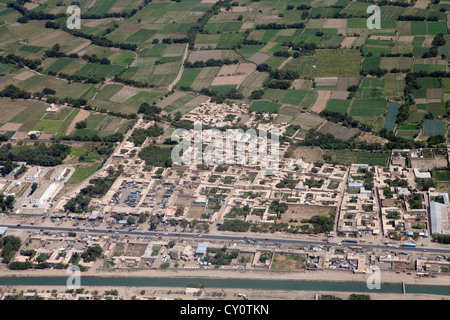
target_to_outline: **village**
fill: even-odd
[[[303,272],[337,270],[355,274],[365,274],[375,266],[388,273],[400,273],[413,277],[435,277],[450,272],[450,262],[447,255],[427,252],[426,248],[440,248],[432,239],[435,234],[450,235],[450,205],[448,194],[424,187],[433,177],[433,168],[448,166],[449,156],[448,150],[420,149],[392,150],[388,165],[384,167],[361,164],[344,165],[322,161],[311,161],[304,157],[292,158],[285,156],[290,144],[284,141],[277,145],[279,157],[276,169],[266,173],[267,162],[236,161],[231,164],[210,162],[177,164],[167,167],[149,166],[138,154],[139,147],[125,138],[94,175],[66,194],[60,192],[75,170],[69,165],[50,167],[17,163],[12,172],[0,180],[2,193],[15,199],[14,207],[9,214],[2,213],[1,224],[18,227],[1,227],[1,236],[19,234],[22,244],[10,261],[9,269],[64,269],[74,264],[84,272],[91,270],[99,272],[158,270],[231,270],[263,272]],[[207,103],[185,116],[187,120],[195,122],[210,116],[208,125],[217,127],[233,124],[234,119],[245,115],[239,106],[222,106],[236,112],[235,117],[229,117]],[[87,210],[77,212],[67,207],[68,203],[85,194],[85,188],[103,179],[110,179],[111,185],[100,197],[89,198]],[[268,131],[276,129],[283,134],[289,125],[268,123],[257,126]],[[140,119],[133,130],[150,127],[154,122]],[[203,155],[204,160],[214,159],[214,154],[211,150]],[[242,151],[247,161],[249,144],[247,140]],[[218,240],[208,236],[224,235],[226,239]],[[20,228],[29,224],[35,229],[27,231]],[[271,114],[262,114],[259,118],[270,120]],[[203,147],[210,142],[207,135],[202,141]],[[407,251],[411,247],[424,247],[419,251]],[[246,133],[233,136],[245,140]],[[141,147],[151,144],[149,136]],[[281,241],[287,239],[299,240],[292,243]],[[257,115],[251,114],[247,121],[252,121]]]

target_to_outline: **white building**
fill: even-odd
[[[53,181],[58,181],[64,178],[63,177],[63,176],[67,168],[63,167],[58,167],[52,174],[50,179]]]
[[[46,183],[38,187],[29,198],[30,203],[34,205],[40,205],[45,202],[45,200],[50,197],[57,188],[57,184],[53,183],[50,184]]]
[[[29,171],[26,173],[25,178],[27,180],[34,180],[38,178],[40,173],[41,173],[41,168],[39,167],[31,167]]]
[[[430,172],[421,172],[417,169],[414,169],[414,174],[416,178],[427,179],[431,178],[431,176]]]

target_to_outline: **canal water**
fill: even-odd
[[[114,287],[119,286],[162,287],[185,287],[189,283],[195,282],[202,283],[208,288],[223,288],[277,290],[323,291],[351,292],[398,293],[402,293],[402,284],[382,284],[380,289],[369,290],[365,282],[301,281],[271,280],[227,279],[178,278],[149,278],[117,277],[81,277],[81,286],[109,286]],[[17,285],[40,286],[66,286],[67,277],[0,277],[0,285]],[[446,286],[442,285],[405,285],[406,293],[434,294],[439,295],[450,295],[450,284]]]

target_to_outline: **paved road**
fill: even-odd
[[[327,243],[323,241],[306,240],[290,238],[269,238],[253,237],[249,238],[237,235],[212,235],[206,234],[200,235],[193,233],[176,233],[172,232],[166,233],[160,232],[140,231],[128,231],[120,230],[114,231],[111,229],[77,229],[57,227],[31,226],[0,225],[0,227],[7,227],[12,229],[56,231],[68,232],[72,230],[75,232],[85,232],[98,234],[107,233],[113,233],[125,235],[144,236],[155,236],[169,238],[179,237],[180,238],[198,238],[198,240],[218,240],[225,241],[256,240],[251,242],[259,243],[261,242],[275,244],[317,245],[327,245],[339,247],[346,246],[359,246],[367,249],[392,250],[400,251],[423,252],[424,248],[422,247],[388,247],[383,245],[359,243],[355,244],[349,243],[344,243],[341,245],[337,243]],[[433,253],[450,254],[450,247],[448,248],[426,248],[428,253]]]

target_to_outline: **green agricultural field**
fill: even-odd
[[[46,69],[46,72],[53,72],[58,73],[67,66],[73,62],[73,60],[68,58],[61,58],[59,59]]]
[[[129,37],[125,40],[125,42],[130,43],[143,43],[148,40],[152,38],[157,32],[157,30],[147,29],[140,29],[134,33]]]
[[[450,181],[450,170],[436,170],[435,174],[436,178],[437,181],[442,182]]]
[[[427,22],[425,21],[412,21],[411,24],[411,35],[427,35]]]
[[[339,76],[357,76],[359,72],[360,66],[362,60],[362,56],[358,50],[350,50],[352,49],[342,50],[327,49],[323,50],[317,50],[317,62],[316,67],[313,72],[314,77]]]
[[[354,99],[350,106],[350,110],[349,114],[352,116],[378,116],[382,115],[386,112],[387,102],[385,98],[377,98],[373,99]]]
[[[279,109],[279,108],[281,105],[281,104],[268,101],[256,101],[252,103],[251,108],[253,111],[257,112],[272,113]]]
[[[443,78],[441,79],[442,83],[442,84],[444,88],[444,92],[446,93],[450,93],[450,78]]]
[[[365,57],[362,63],[362,70],[368,71],[370,70],[374,70],[380,67],[381,59],[380,57],[376,57],[372,56],[373,57]]]
[[[283,103],[295,105],[300,106],[310,91],[304,90],[287,90],[286,94],[282,100],[281,100]]]
[[[334,112],[339,112],[343,114],[347,113],[349,107],[351,102],[350,100],[346,100],[330,99],[325,109]]]
[[[27,52],[34,53],[36,54],[37,53],[41,50],[43,49],[43,47],[37,46],[23,45],[25,46],[20,47],[19,50]]]
[[[122,70],[123,72],[123,67],[121,66],[111,65],[93,64],[89,63],[76,72],[75,71],[75,75],[85,76],[102,77],[108,78],[121,73]]]
[[[120,56],[113,61],[113,64],[121,66],[125,66],[129,65],[134,61],[135,57],[134,53],[130,51],[124,51]]]
[[[211,86],[211,91],[217,92],[223,94],[227,93],[228,92],[232,89],[235,89],[236,87],[236,85],[218,85],[216,86]]]
[[[391,153],[386,152],[384,153],[374,153],[363,151],[347,151],[343,152],[340,150],[324,150],[324,156],[331,157],[332,161],[345,165],[350,165],[355,163],[362,164],[375,165],[382,166],[386,166]]]
[[[446,71],[446,67],[445,65],[429,64],[414,64],[412,70],[414,72],[419,72],[424,71],[428,73],[430,73],[436,71]]]
[[[182,75],[181,79],[177,82],[176,87],[190,87],[194,81],[196,77],[197,77],[201,70],[201,68],[185,68]]]
[[[143,49],[140,54],[141,57],[159,57],[163,55],[168,46],[167,44],[156,44],[152,46],[154,47]]]
[[[398,130],[417,130],[419,129],[417,125],[411,124],[403,124],[398,127]]]
[[[101,163],[95,163],[87,167],[77,167],[74,173],[71,177],[68,182],[70,184],[76,184],[80,183],[95,173],[102,165]]]
[[[74,109],[65,107],[67,108],[63,108],[56,114],[45,114],[43,117],[43,119],[48,120],[65,120],[67,117]]]

